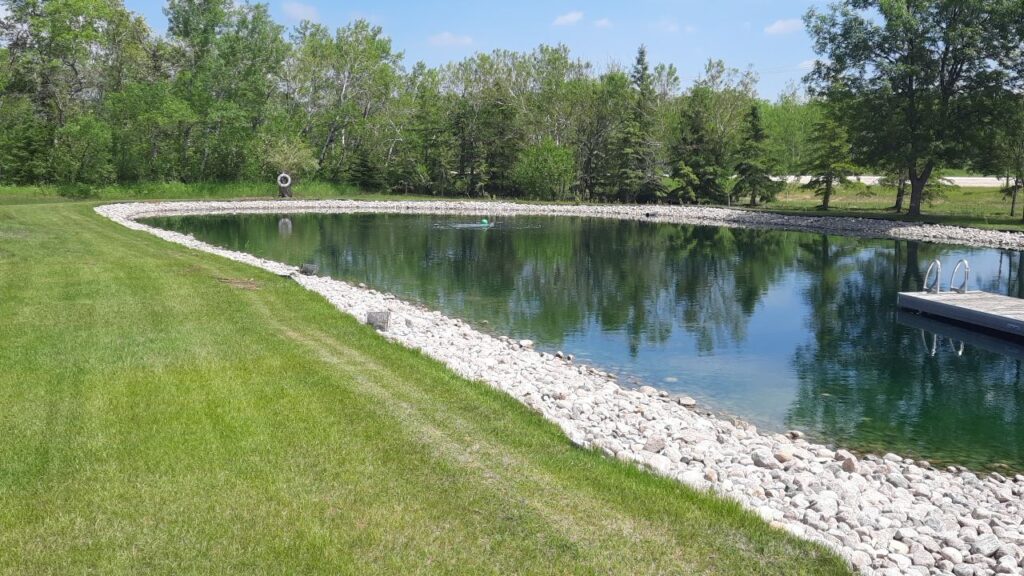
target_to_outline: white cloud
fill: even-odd
[[[670,33],[677,33],[680,29],[679,24],[675,20],[669,19],[662,19],[655,23],[653,26],[655,29]]]
[[[774,22],[765,28],[764,32],[769,35],[781,35],[796,32],[803,29],[803,22],[799,19],[782,19]]]
[[[575,25],[583,19],[584,15],[583,11],[572,11],[559,16],[551,23],[555,26],[564,26]]]
[[[816,59],[810,59],[802,61],[797,65],[800,70],[809,71],[813,69],[816,63]]]
[[[612,23],[610,19],[606,18],[602,18],[595,21],[594,24],[595,27],[605,29],[612,27]]]
[[[684,28],[684,32],[687,34],[691,34],[695,33],[698,29],[694,26],[692,25],[686,25]]]
[[[317,8],[313,6],[299,2],[290,1],[283,4],[283,10],[285,14],[290,20],[297,21],[307,20],[314,21],[319,21],[319,14]]]
[[[431,36],[428,40],[430,44],[436,46],[467,46],[473,43],[473,39],[469,36],[465,35],[457,35],[447,31]]]

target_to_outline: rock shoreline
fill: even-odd
[[[499,215],[527,214],[627,218],[680,223],[798,230],[873,237],[889,237],[1024,249],[1024,235],[957,228],[841,218],[794,217],[702,207],[556,206],[469,202],[257,201],[110,204],[95,211],[129,228],[145,231],[167,240],[284,275],[324,297],[337,308],[365,322],[370,311],[390,311],[385,338],[425,352],[468,379],[484,381],[522,401],[558,425],[573,442],[646,467],[698,489],[708,490],[741,503],[775,526],[835,549],[863,574],[1024,574],[1024,476],[980,475],[953,468],[942,470],[894,454],[858,456],[804,440],[799,434],[766,434],[747,424],[720,418],[694,409],[692,400],[673,398],[649,386],[634,390],[620,387],[608,373],[532,349],[531,343],[486,335],[458,320],[376,291],[329,278],[300,274],[296,267],[209,245],[187,235],[143,225],[135,220],[155,216],[240,213],[369,212]]]

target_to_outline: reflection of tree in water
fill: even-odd
[[[548,345],[558,345],[568,336],[595,326],[606,332],[622,332],[633,355],[645,344],[666,342],[677,323],[694,335],[699,350],[704,353],[745,340],[747,324],[758,303],[794,260],[798,235],[765,231],[668,225],[631,221],[561,218],[522,218],[509,221],[517,229],[461,230],[431,226],[446,219],[392,215],[292,216],[292,234],[282,243],[276,216],[208,217],[163,221],[163,225],[181,227],[213,242],[295,263],[316,260],[324,272],[375,286],[449,310],[470,320],[485,320],[504,333],[527,334]]]
[[[681,229],[686,232],[678,240],[683,247],[678,257],[668,264],[672,272],[677,311],[687,330],[695,334],[699,351],[707,353],[725,345],[742,342],[746,337],[747,321],[762,298],[792,264],[799,235],[758,230],[736,230],[724,228],[692,227]]]
[[[1015,468],[1024,467],[1024,417],[1018,412],[1024,401],[1018,361],[968,346],[967,352],[960,358],[948,346],[931,358],[918,331],[896,324],[894,303],[898,290],[920,290],[923,264],[951,249],[943,246],[901,241],[892,242],[893,249],[857,250],[855,241],[821,237],[810,245],[802,246],[800,261],[811,282],[803,294],[809,305],[808,327],[814,338],[795,352],[793,362],[801,386],[788,416],[788,424],[863,449],[897,451],[981,466],[1004,462]],[[1024,282],[1019,269],[1015,270],[1014,283]]]
[[[1016,252],[1008,250],[1000,250],[996,276],[980,287],[983,290],[997,293],[1001,293],[1018,298],[1024,298],[1024,252]]]

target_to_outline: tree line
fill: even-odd
[[[684,88],[673,64],[651,64],[642,45],[631,65],[598,68],[572,55],[566,46],[541,46],[528,53],[499,50],[436,67],[408,63],[381,28],[359,19],[335,30],[308,20],[289,30],[272,20],[266,5],[217,0],[168,0],[168,33],[159,36],[118,0],[0,0],[8,14],[0,20],[0,184],[48,183],[81,189],[113,183],[265,180],[282,170],[303,177],[401,193],[589,201],[754,204],[771,200],[783,186],[778,176],[808,173],[826,208],[831,191],[859,170],[885,170],[899,189],[909,188],[909,210],[918,211],[932,176],[944,167],[973,166],[991,173],[1014,174],[1017,188],[1024,182],[1024,103],[1021,99],[1022,11],[1019,1],[847,1],[805,17],[820,61],[804,87],[791,87],[773,103],[757,98],[757,74],[711,59],[695,83]]]

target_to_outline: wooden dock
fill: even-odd
[[[937,293],[933,292],[902,292],[898,294],[897,301],[898,307],[919,313],[993,331],[1024,339],[1024,299],[1020,299],[981,291],[970,291],[962,293],[950,291]]]

